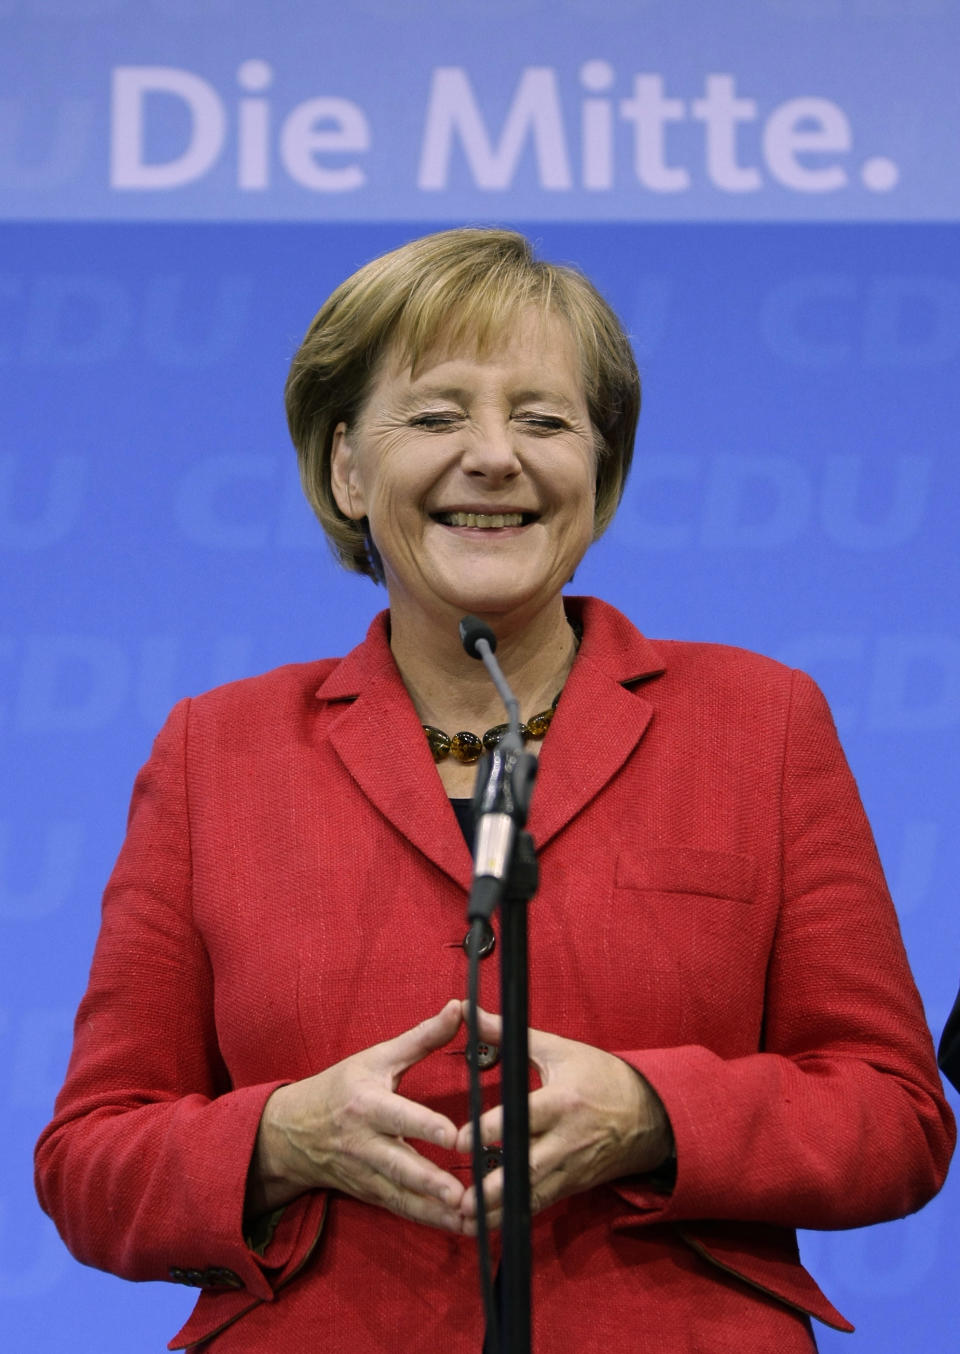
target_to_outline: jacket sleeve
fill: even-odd
[[[637,1222],[683,1221],[699,1218],[746,1220],[803,1228],[854,1227],[902,1216],[921,1207],[943,1183],[955,1138],[954,1120],[942,1094],[932,1044],[868,824],[823,696],[808,677],[794,673],[780,784],[782,880],[777,928],[769,957],[760,1049],[747,1056],[726,1058],[704,1046],[619,1052],[654,1086],[670,1117],[676,1142],[677,1176],[672,1192],[661,1193],[642,1180],[621,1181],[616,1188],[643,1215]]]
[[[126,838],[104,896],[101,927],[87,990],[77,1014],[72,1056],[53,1119],[39,1140],[36,1153],[37,1194],[73,1254],[83,1262],[134,1280],[175,1279],[198,1287],[245,1288],[251,1296],[267,1299],[315,1221],[318,1231],[323,1213],[323,1195],[307,1195],[291,1204],[263,1257],[254,1253],[243,1240],[243,1208],[247,1173],[263,1106],[280,1082],[233,1088],[218,1049],[211,964],[191,918],[191,852],[185,766],[189,701],[176,706],[135,783]]]

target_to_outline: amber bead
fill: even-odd
[[[450,737],[443,731],[433,726],[424,725],[423,727],[435,762],[440,762],[450,753]]]
[[[554,708],[533,715],[527,723],[527,728],[531,737],[537,739],[542,739],[545,735],[553,718]]]
[[[457,760],[466,764],[471,764],[477,761],[484,752],[483,741],[476,735],[468,731],[461,731],[451,736],[449,750],[451,755]]]
[[[449,755],[464,764],[474,764],[485,751],[489,752],[498,746],[509,729],[509,724],[500,724],[487,730],[481,738],[469,731],[460,731],[451,737],[435,726],[422,725],[435,762],[439,762]],[[525,723],[519,723],[519,734],[523,742],[530,738],[540,740],[545,736],[553,717],[560,694],[559,692],[549,709],[534,715]]]
[[[506,723],[487,729],[482,739],[483,745],[488,752],[497,747],[509,730],[509,724]],[[519,735],[524,742],[529,735],[528,726],[520,721],[519,728]]]

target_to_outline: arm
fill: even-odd
[[[233,1089],[219,1052],[214,1016],[213,975],[210,960],[191,917],[191,855],[185,766],[189,701],[175,707],[134,787],[125,842],[104,895],[101,927],[87,991],[77,1013],[73,1053],[53,1119],[36,1146],[36,1179],[39,1198],[77,1259],[132,1279],[167,1279],[171,1270],[229,1271],[255,1296],[271,1295],[265,1264],[282,1265],[296,1229],[292,1218],[263,1262],[246,1247],[243,1235],[243,1204],[248,1167],[264,1105],[279,1082]]]
[[[863,809],[822,698],[810,680],[797,673],[783,754],[780,793],[782,875],[778,921],[768,957],[761,1041],[755,1052],[743,1034],[755,1017],[748,1011],[717,1010],[715,1027],[703,1031],[712,1044],[607,1052],[531,1030],[531,1055],[545,1082],[531,1097],[531,1163],[535,1207],[611,1180],[640,1223],[711,1218],[811,1227],[855,1226],[905,1214],[919,1207],[940,1187],[953,1143],[953,1120],[940,1092],[928,1033]],[[730,971],[738,972],[740,936],[733,930],[716,942],[728,946]],[[671,1130],[675,1141],[677,1178],[673,1189],[659,1171],[669,1156]],[[501,1128],[498,1109],[482,1123],[486,1141],[497,1141]],[[500,1179],[496,1173],[484,1190],[495,1209],[499,1206]],[[476,1205],[469,1190],[463,1206],[470,1217]],[[633,1069],[634,1086],[625,1081],[626,1063]],[[459,1148],[465,1151],[470,1135],[462,1131]],[[492,1024],[483,1036],[497,1040]]]
[[[298,1084],[286,1077],[236,1086],[220,1052],[213,959],[193,915],[193,867],[187,762],[190,743],[190,702],[174,709],[134,787],[127,836],[104,897],[102,925],[86,994],[78,1012],[72,1058],[53,1120],[37,1143],[37,1193],[73,1253],[84,1262],[133,1279],[176,1279],[211,1287],[244,1287],[252,1296],[267,1299],[316,1242],[322,1225],[327,1187],[363,1193],[363,1150],[354,1153],[354,1175],[338,1172],[340,1143],[331,1151],[323,1126],[339,1128],[351,1118],[330,1110],[354,1093],[356,1081],[341,1062]],[[456,1130],[449,1120],[394,1093],[404,1068],[453,1036],[461,1019],[456,1006],[368,1054],[379,1056],[380,1085],[366,1088],[379,1113],[396,1118],[400,1134],[452,1141]],[[384,1165],[389,1182],[366,1180],[367,1196],[412,1215],[453,1189],[459,1199],[463,1186],[390,1133],[366,1133],[364,1141]],[[281,1221],[262,1256],[246,1246],[244,1218],[287,1204]],[[244,1024],[242,1034],[250,1048],[265,1045],[255,1064],[270,1070],[277,1039]],[[307,1142],[314,1161],[290,1157],[285,1139],[296,1130]],[[459,1214],[439,1207],[426,1220],[459,1230]],[[417,1197],[412,1200],[389,1177],[401,1156],[401,1180]]]
[[[760,1221],[812,1228],[857,1226],[897,1217],[921,1207],[941,1186],[955,1139],[954,1121],[941,1093],[928,1032],[870,830],[824,700],[810,679],[795,673],[781,783],[782,881],[779,920],[769,959],[761,1050],[746,1056],[726,1058],[703,1046],[622,1053],[656,1090],[667,1110],[676,1140],[678,1175],[673,1195],[665,1199],[625,1184],[620,1191],[656,1221],[711,1217]]]

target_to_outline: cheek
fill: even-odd
[[[356,469],[356,494],[363,500],[365,514],[373,523],[387,523],[395,517],[405,498],[389,463],[382,454],[368,451],[358,461]]]
[[[381,476],[371,487],[367,499],[367,517],[372,538],[383,558],[400,559],[404,554],[415,555],[419,547],[424,516],[420,506],[420,500],[412,486],[399,485],[389,478]]]
[[[577,516],[578,527],[585,533],[588,541],[593,540],[596,505],[596,474],[595,463],[591,459],[591,464],[585,470],[578,483],[576,492],[579,505]]]

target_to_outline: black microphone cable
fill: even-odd
[[[486,1209],[482,1187],[485,1174],[484,1154],[480,1131],[482,1103],[479,1060],[478,987],[479,958],[485,935],[484,921],[478,917],[471,924],[467,939],[468,961],[467,1027],[468,1038],[467,1053],[469,1088],[469,1114],[472,1131],[472,1176],[477,1195],[477,1231],[476,1240],[480,1282],[486,1330],[483,1354],[499,1354],[499,1317],[495,1303]]]

